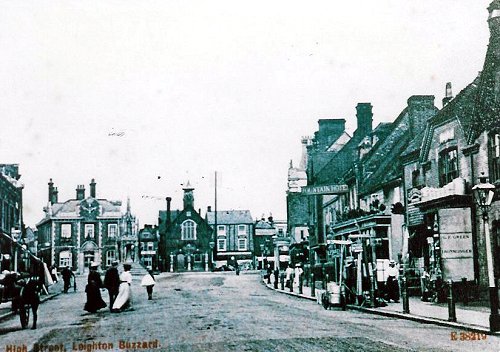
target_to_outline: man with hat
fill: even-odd
[[[399,274],[399,270],[396,266],[396,264],[394,260],[390,260],[389,263],[389,267],[387,270],[388,277],[386,283],[386,287],[387,291],[388,301],[392,300],[397,303],[399,302],[399,285],[398,280]]]
[[[120,279],[118,269],[118,261],[114,260],[111,267],[106,270],[104,281],[104,287],[108,290],[109,298],[109,306],[111,312],[113,304],[117,296],[119,291]]]

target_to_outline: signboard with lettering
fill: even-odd
[[[473,250],[471,212],[471,208],[451,208],[447,209],[438,209],[439,223],[439,227],[443,276],[443,280],[449,280],[458,281],[465,277],[468,280],[474,280]]]
[[[355,252],[362,252],[363,250],[363,248],[362,243],[353,243],[351,247],[352,251]]]
[[[302,188],[302,193],[306,195],[319,195],[336,194],[340,194],[347,193],[348,191],[348,186],[343,184],[337,185],[336,183],[335,185],[331,185],[311,186],[307,186]]]

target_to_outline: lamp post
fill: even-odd
[[[499,308],[499,302],[498,289],[494,275],[493,256],[490,235],[488,217],[488,211],[491,205],[495,192],[495,186],[487,182],[487,177],[483,174],[480,178],[480,183],[474,186],[472,190],[475,201],[481,210],[483,219],[485,236],[486,254],[489,286],[490,306],[490,315],[489,319],[491,332],[495,332],[500,331],[500,317],[498,312]]]

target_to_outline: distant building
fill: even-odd
[[[158,228],[157,226],[150,225],[146,225],[138,232],[139,252],[139,260],[143,263],[146,268],[154,270],[158,270],[158,245],[159,241]]]
[[[213,259],[210,244],[212,240],[212,229],[207,222],[194,207],[194,198],[193,194],[194,188],[193,189],[188,181],[184,188],[183,205],[183,210],[171,211],[170,206],[171,202],[171,198],[167,196],[167,211],[159,211],[159,266],[161,271],[208,271],[212,264]]]
[[[62,202],[58,202],[58,191],[51,179],[48,185],[48,205],[44,208],[45,216],[37,225],[38,241],[38,256],[44,260],[46,264],[60,267],[69,266],[74,270],[82,272],[89,267],[91,262],[97,262],[103,267],[111,266],[112,261],[117,260],[123,261],[136,259],[136,242],[132,239],[137,237],[137,227],[135,218],[130,211],[130,203],[127,204],[127,211],[124,215],[121,210],[122,202],[96,198],[96,184],[93,178],[90,184],[90,194],[86,198],[84,185],[78,185],[76,191],[75,198]]]
[[[209,208],[206,215],[207,221],[212,228],[217,227],[216,234],[216,254],[215,259],[217,266],[225,264],[232,264],[232,260],[237,260],[239,264],[252,263],[253,259],[253,250],[254,246],[253,241],[253,220],[249,210],[227,210],[214,212]]]
[[[265,269],[269,264],[273,269],[277,267],[282,269],[286,268],[290,259],[289,251],[292,240],[287,231],[287,222],[273,219],[271,214],[266,220],[263,214],[261,218],[255,222],[254,241],[254,258],[255,266],[259,269]]]

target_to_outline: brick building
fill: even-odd
[[[104,199],[96,197],[96,183],[92,178],[89,197],[85,195],[85,186],[77,185],[75,198],[62,202],[58,202],[58,191],[51,179],[48,185],[48,205],[44,208],[45,216],[37,225],[38,243],[38,256],[43,259],[45,263],[59,267],[69,266],[80,273],[87,269],[91,262],[98,262],[103,268],[111,265],[112,261],[117,260],[123,261],[135,259],[135,244],[129,243],[128,239],[136,235],[137,226],[134,217],[130,212],[130,205],[128,201],[126,214],[121,211],[122,202]],[[122,236],[126,236],[126,243],[122,243]]]
[[[193,189],[188,182],[184,188],[183,205],[183,210],[171,210],[171,198],[167,196],[167,210],[159,212],[159,268],[163,271],[207,271],[212,267],[213,259],[213,248],[209,245],[212,241],[212,229],[208,223],[194,207]]]
[[[251,214],[249,210],[235,210],[211,211],[211,208],[209,207],[206,214],[206,219],[208,223],[212,228],[216,227],[215,257],[214,260],[217,266],[225,265],[233,265],[236,259],[240,265],[245,263],[249,264],[253,262],[253,258],[254,238],[253,239],[254,223]]]

